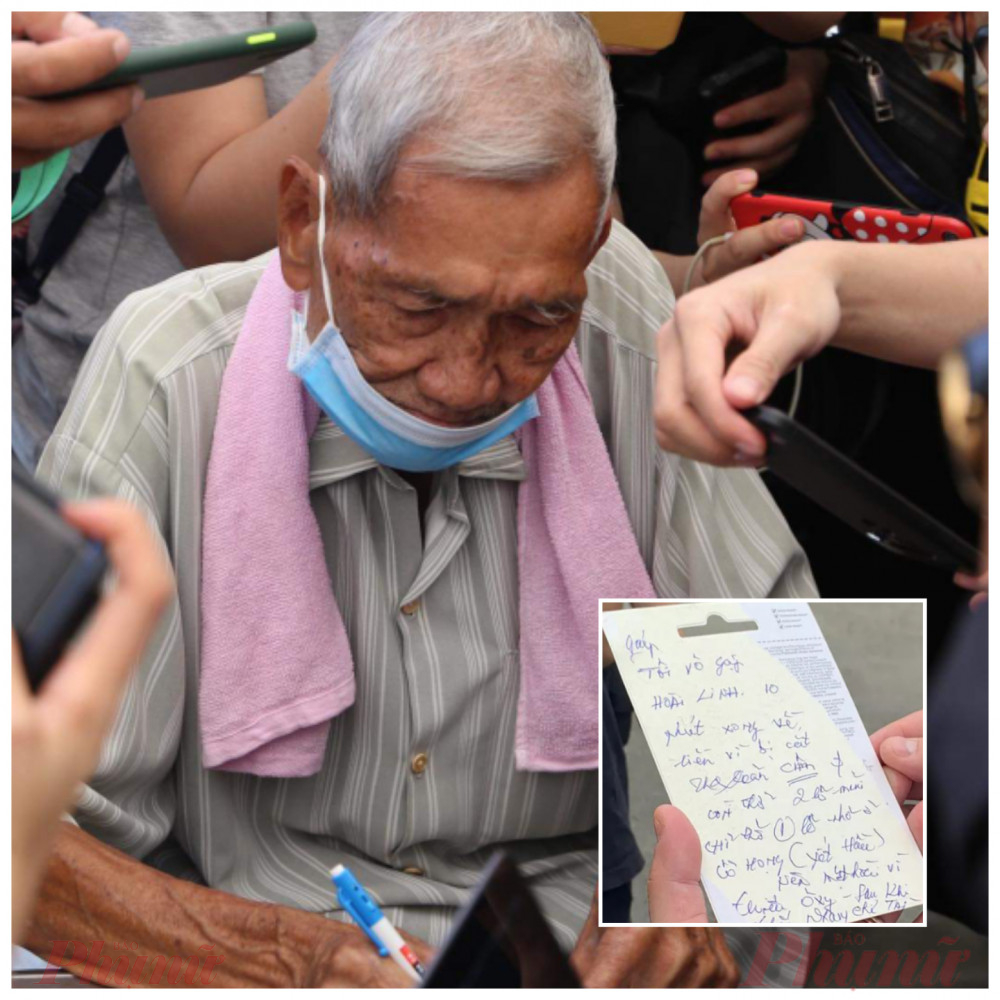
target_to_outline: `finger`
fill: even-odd
[[[724,160],[747,160],[775,155],[799,139],[811,123],[811,115],[804,113],[798,113],[782,119],[763,131],[749,135],[714,141],[705,149],[704,156],[707,161]]]
[[[721,390],[728,405],[741,409],[762,403],[773,390],[778,380],[807,355],[807,344],[802,341],[809,317],[803,316],[798,308],[785,300],[766,306],[759,320],[756,333],[746,349],[736,356],[728,368]]]
[[[743,468],[754,469],[764,464],[764,456],[747,455],[723,440],[717,439],[704,424],[697,412],[685,402],[677,412],[677,416],[671,425],[669,435],[657,433],[657,441],[662,450],[701,462],[720,467]]]
[[[79,88],[102,77],[116,68],[129,52],[129,41],[122,32],[114,30],[101,30],[81,37],[62,39],[42,45],[26,41],[14,41],[11,47],[12,69],[12,95],[31,97],[57,94]]]
[[[707,919],[706,905],[700,883],[701,855],[701,844],[696,830],[681,810],[672,805],[662,805],[655,810],[653,819],[657,837],[648,883],[650,921],[656,923],[705,923]]]
[[[779,87],[751,97],[720,110],[713,118],[713,124],[718,128],[729,128],[750,122],[782,117],[797,109],[800,105],[794,88],[786,82]]]
[[[883,765],[883,771],[895,799],[901,807],[909,795],[913,783],[907,776],[897,771],[892,767]]]
[[[710,187],[702,198],[697,239],[700,244],[713,237],[729,232],[735,228],[730,209],[731,200],[740,194],[753,189],[758,179],[756,172],[751,170],[729,170],[722,174]]]
[[[879,755],[884,764],[907,777],[912,782],[923,782],[923,739],[916,737],[890,736],[882,740],[879,751]]]
[[[57,150],[73,146],[91,137],[99,135],[120,124],[142,103],[142,93],[137,87],[124,87],[64,100],[46,102],[17,98],[12,101],[12,143],[28,157],[34,152]]]
[[[959,571],[955,573],[954,580],[955,584],[964,589],[975,591],[984,591],[988,590],[988,573],[984,573],[976,575]]]
[[[736,465],[752,465],[754,458],[741,459],[737,457],[731,444],[714,436],[688,401],[683,379],[683,358],[677,338],[675,321],[671,321],[662,328],[658,340],[658,363],[654,404],[654,422],[657,444],[663,450],[697,460],[721,466]]]
[[[890,736],[923,737],[923,709],[911,713],[882,727],[869,737],[877,756],[879,752],[882,741]]]
[[[714,437],[725,443],[728,451],[750,457],[761,457],[766,451],[765,437],[739,414],[723,393],[723,381],[728,378],[725,368],[725,349],[737,334],[730,316],[709,287],[689,294],[676,303],[676,316],[681,334],[679,341],[681,346],[684,387],[691,406]]]
[[[722,244],[713,247],[706,251],[703,266],[703,274],[707,284],[728,274],[755,263],[767,254],[772,254],[801,239],[804,233],[804,222],[797,217],[789,216],[768,221],[736,232]]]
[[[117,576],[116,588],[101,601],[89,626],[78,643],[73,645],[42,688],[44,696],[87,723],[94,731],[108,722],[116,709],[117,698],[108,694],[119,691],[128,672],[138,660],[173,589],[171,575],[150,528],[136,509],[119,500],[102,500],[84,504],[64,505],[63,512],[66,519],[90,536],[104,542]]]
[[[78,12],[49,12],[12,12],[12,38],[29,38],[37,42],[49,42],[60,38],[81,36],[98,30],[98,26],[88,17]]]

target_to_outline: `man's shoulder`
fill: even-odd
[[[115,310],[97,338],[105,354],[115,351],[128,357],[131,372],[141,372],[159,383],[205,354],[230,349],[240,329],[247,305],[271,255],[266,254],[247,261],[218,264],[187,271],[158,284],[130,294]]]
[[[596,328],[615,341],[652,359],[656,358],[656,331],[671,317],[674,307],[674,293],[664,271],[650,250],[626,226],[614,221],[606,243],[595,256],[587,271],[588,295],[583,314],[583,322],[592,328]]]
[[[169,435],[167,402],[173,382],[187,401],[213,419],[224,370],[251,296],[269,260],[269,254],[244,262],[219,264],[188,271],[128,296],[114,311],[93,342],[53,437],[75,442],[115,465],[134,445],[139,427],[154,423]],[[188,413],[186,420],[197,420],[201,415]]]

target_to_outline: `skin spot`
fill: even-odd
[[[531,361],[535,359],[537,352],[537,348],[531,347],[524,351],[523,356],[525,360]]]

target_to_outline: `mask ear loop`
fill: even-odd
[[[326,227],[325,216],[325,192],[326,182],[321,169],[317,174],[319,183],[319,212],[318,243],[319,263],[322,280],[324,297],[330,322],[335,324],[331,291],[323,253]]]

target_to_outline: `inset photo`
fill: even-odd
[[[631,602],[602,600],[603,668],[600,850],[601,924],[842,925],[855,922],[924,924],[925,885],[923,792],[926,604],[922,601],[791,601]]]

